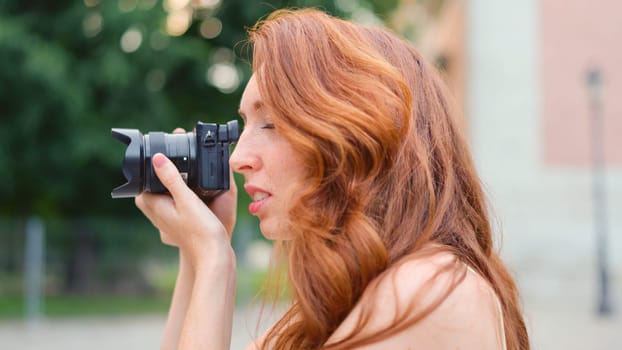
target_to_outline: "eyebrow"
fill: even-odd
[[[257,111],[263,107],[263,102],[260,100],[258,100],[254,102],[252,108],[255,111]],[[242,110],[241,108],[238,109],[238,113],[242,118],[246,123],[246,115]]]

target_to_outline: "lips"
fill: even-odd
[[[247,192],[253,200],[249,206],[249,212],[253,215],[257,215],[260,210],[264,205],[271,197],[270,193],[258,187],[251,185],[246,184],[244,187]]]

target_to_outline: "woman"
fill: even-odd
[[[277,11],[250,30],[254,72],[243,94],[239,111],[246,125],[230,161],[232,169],[245,177],[244,188],[253,199],[248,210],[259,218],[262,233],[281,247],[282,256],[287,255],[292,302],[284,315],[269,331],[250,345],[248,349],[529,349],[528,337],[519,306],[516,286],[494,250],[483,193],[466,144],[454,121],[455,113],[439,76],[414,48],[383,29],[364,27],[337,19],[313,9],[293,11]],[[157,174],[172,195],[141,194],[135,203],[160,231],[163,242],[180,248],[180,268],[162,347],[168,349],[229,348],[235,288],[235,257],[229,240],[235,220],[236,187],[206,207],[185,185],[172,163],[161,154],[152,158]]]

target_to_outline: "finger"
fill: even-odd
[[[153,208],[152,201],[149,197],[150,194],[147,192],[142,192],[142,193],[134,198],[136,207],[137,207],[149,218],[153,213]]]
[[[213,213],[218,217],[225,227],[230,237],[236,222],[237,193],[237,187],[232,173],[230,173],[230,189],[226,192],[214,199],[214,200],[209,206]]]
[[[176,201],[187,197],[191,192],[183,180],[178,170],[172,162],[167,157],[160,153],[156,153],[151,160],[156,174],[161,182],[167,189]]]
[[[151,222],[157,227],[161,229],[162,225],[174,219],[175,212],[174,207],[174,203],[172,199],[169,195],[153,194],[146,192],[144,192],[135,198],[136,205]]]
[[[173,133],[176,134],[185,133],[186,131],[182,128],[177,128],[173,130]]]
[[[136,196],[134,199],[136,207],[140,209],[142,211],[144,211],[145,203],[144,204],[144,199],[142,195],[143,194]]]
[[[145,194],[143,193],[136,197],[135,198],[135,203],[136,205],[147,219],[151,222],[153,226],[159,228],[158,224],[153,220],[157,217],[154,213],[151,207],[150,201],[149,200],[145,198]]]
[[[174,242],[166,232],[162,230],[159,230],[161,242],[167,245],[176,246],[175,242]]]

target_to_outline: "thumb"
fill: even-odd
[[[157,153],[152,158],[152,162],[155,172],[159,179],[173,197],[174,199],[183,198],[189,190],[182,178],[178,170],[175,166],[166,156],[161,153]]]

